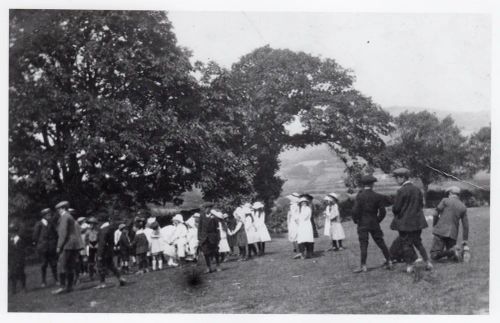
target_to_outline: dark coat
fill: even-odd
[[[123,257],[127,257],[130,255],[131,249],[131,242],[127,231],[122,232],[122,233],[118,242],[119,249],[122,256]]]
[[[144,232],[140,231],[141,232],[136,232],[134,238],[132,242],[132,250],[136,255],[143,254],[147,253],[149,249],[149,242]]]
[[[208,216],[205,214],[200,215],[200,221],[198,229],[198,236],[199,244],[201,245],[205,242],[210,243],[208,244],[218,245],[220,238],[220,233],[218,229],[218,219],[212,216]]]
[[[56,252],[57,245],[57,241],[58,237],[56,227],[52,221],[48,221],[46,226],[42,221],[38,221],[35,225],[32,239],[36,245],[36,249],[39,253],[43,254],[49,252]]]
[[[398,190],[394,202],[392,209],[394,214],[394,218],[390,226],[392,230],[409,232],[421,230],[427,227],[428,225],[423,212],[423,194],[416,186],[411,183],[406,183]]]
[[[110,224],[110,225],[104,227],[99,229],[98,236],[98,242],[97,257],[100,258],[113,257],[114,253],[114,233],[118,226]]]
[[[25,257],[26,247],[24,242],[22,238],[18,235],[13,234],[9,234],[8,249],[8,267],[9,275],[17,271],[24,270],[25,262]],[[17,236],[16,240],[14,238]]]
[[[370,189],[364,189],[357,194],[352,211],[352,216],[353,220],[358,226],[358,228],[367,229],[376,229],[380,228],[379,223],[385,218],[386,212],[387,199],[384,195],[377,193]]]

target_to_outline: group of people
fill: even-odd
[[[123,274],[129,273],[130,265],[137,264],[139,274],[152,270],[161,270],[165,261],[168,267],[176,267],[190,261],[197,261],[202,253],[209,273],[220,270],[220,264],[232,254],[241,261],[265,254],[265,244],[272,240],[265,222],[266,216],[263,202],[247,203],[237,207],[231,216],[218,210],[210,203],[203,205],[200,213],[196,213],[186,219],[178,213],[162,228],[156,218],[138,216],[128,225],[111,220],[105,212],[96,217],[76,217],[76,213],[66,200],[55,205],[55,216],[49,208],[41,210],[41,218],[34,227],[33,241],[41,261],[42,288],[47,285],[47,267],[51,270],[55,282],[59,287],[53,294],[71,292],[82,274],[88,274],[91,280],[98,273],[100,281],[96,288],[106,288],[106,275],[110,272],[117,278],[120,285],[126,284]],[[447,189],[448,195],[437,206],[433,223],[434,238],[429,257],[421,239],[422,230],[428,227],[423,211],[423,194],[409,179],[410,172],[403,167],[392,172],[400,187],[392,204],[393,218],[390,228],[399,232],[390,249],[386,245],[380,224],[386,216],[386,207],[391,203],[388,197],[374,191],[375,176],[366,175],[361,178],[361,188],[355,199],[351,217],[357,226],[360,250],[360,266],[353,271],[359,273],[366,272],[367,251],[370,235],[381,250],[385,259],[384,267],[391,270],[395,262],[405,262],[409,273],[414,272],[417,261],[424,260],[427,271],[433,268],[431,260],[437,260],[445,257],[458,261],[462,254],[456,246],[460,221],[463,228],[463,250],[467,251],[468,229],[467,209],[459,198],[460,189],[454,186]],[[315,239],[318,235],[313,212],[313,197],[308,194],[294,193],[286,197],[291,201],[287,219],[288,239],[293,245],[294,259],[305,259],[313,256]],[[26,283],[26,276],[24,272],[25,245],[16,225],[9,225],[9,281],[15,293],[18,282],[24,290]],[[342,241],[346,238],[338,206],[339,196],[332,192],[324,197],[324,233],[333,243],[329,250],[340,251],[344,249]]]

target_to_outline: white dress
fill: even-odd
[[[266,242],[271,241],[271,238],[269,232],[265,223],[265,214],[262,210],[262,212],[254,211],[253,214],[255,226],[258,233],[260,243],[261,242]]]
[[[161,233],[163,245],[163,251],[164,255],[171,257],[175,257],[176,255],[176,249],[174,244],[173,243],[175,228],[173,225],[169,225],[167,226],[166,226],[161,229]]]
[[[173,236],[173,243],[177,248],[177,256],[183,258],[181,257],[185,257],[186,253],[187,235],[187,229],[185,225],[181,223],[180,223],[175,226],[175,230]]]
[[[257,230],[255,226],[255,222],[253,221],[252,216],[246,216],[244,226],[245,224],[245,232],[246,230],[248,244],[252,244],[260,241],[260,239]]]
[[[311,221],[312,211],[309,206],[303,205],[301,209],[299,206],[298,219],[298,227],[297,240],[298,244],[307,242],[314,243],[314,238],[313,229]]]
[[[290,209],[287,216],[288,239],[291,242],[296,242],[297,240],[298,228],[298,207],[297,203],[291,203],[290,205]]]
[[[160,228],[157,230],[153,230],[150,236],[151,246],[151,255],[155,255],[163,253],[163,241]]]
[[[345,239],[345,234],[341,222],[340,214],[338,209],[338,205],[337,204],[333,205],[328,205],[325,210],[325,218],[324,235],[329,237],[333,240],[341,240]]]
[[[220,240],[218,245],[219,249],[218,251],[222,253],[230,252],[230,249],[227,238],[227,233],[224,229],[221,223],[219,223]]]
[[[196,251],[198,247],[198,232],[197,228],[193,227],[191,227],[187,229],[187,254],[191,256],[195,256],[196,255]]]

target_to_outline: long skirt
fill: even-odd
[[[227,239],[220,239],[218,247],[219,247],[218,251],[222,253],[225,252],[230,252],[229,244],[228,243]]]
[[[235,245],[239,247],[246,247],[248,243],[247,236],[244,227],[243,227],[234,235],[235,239]]]

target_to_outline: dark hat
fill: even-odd
[[[57,205],[56,203],[55,209],[58,209],[64,207],[69,207],[69,202],[67,201],[63,201],[59,202]]]
[[[50,208],[46,208],[40,211],[41,215],[45,215],[50,213],[51,212]]]
[[[407,177],[409,176],[410,172],[408,169],[403,167],[404,168],[400,168],[396,169],[392,172],[394,176],[398,176]]]
[[[360,180],[361,184],[366,185],[371,184],[377,181],[377,177],[376,179],[373,175],[363,175]]]
[[[122,223],[123,224],[119,224],[118,229],[121,230],[127,227],[126,226],[126,225]]]
[[[311,201],[314,199],[312,195],[305,193],[303,194],[299,197],[304,197]]]

